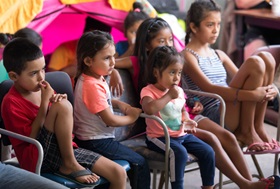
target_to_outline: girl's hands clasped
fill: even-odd
[[[265,100],[268,101],[273,100],[276,96],[278,92],[274,85],[268,85],[266,91],[267,92]]]
[[[258,98],[259,99],[258,102],[263,102],[272,100],[276,97],[277,93],[277,92],[276,88],[272,85],[268,85],[268,86],[259,87],[256,89]]]

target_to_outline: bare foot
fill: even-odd
[[[260,189],[273,188],[274,184],[273,181],[274,179],[272,178],[268,178],[266,181],[262,180],[263,181],[251,182],[250,181],[249,185],[242,187],[240,188],[243,189]],[[269,187],[266,186],[269,185]],[[269,179],[273,179],[271,180]]]
[[[93,173],[89,172],[89,173],[84,175],[75,177],[75,180],[81,183],[89,184],[94,183],[98,181],[100,177]],[[79,164],[75,164],[69,167],[63,166],[60,167],[59,171],[63,174],[68,175],[72,173],[78,172],[82,170],[84,170],[86,169]]]
[[[260,181],[264,183],[265,183],[265,189],[270,188],[274,188],[274,180],[275,180],[273,176],[266,178],[262,178]]]
[[[268,148],[267,146],[258,135],[257,133],[253,131],[254,132],[248,133],[242,133],[237,130],[234,133],[238,142],[243,145],[246,146],[251,146],[249,145],[256,143],[249,149],[252,151],[260,151],[267,150]]]
[[[263,141],[268,143],[272,149],[275,149],[280,147],[280,145],[278,141],[274,139],[270,138],[264,129],[258,129],[260,130],[256,130],[256,131],[260,137]]]
[[[256,132],[258,136],[262,139],[262,141],[270,143],[271,142],[272,142],[271,138],[269,137],[264,128],[259,128],[261,129],[257,129]]]

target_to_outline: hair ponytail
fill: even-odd
[[[7,46],[7,43],[13,39],[13,35],[8,33],[0,33],[0,43],[5,46],[6,44]]]

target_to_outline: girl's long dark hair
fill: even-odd
[[[140,94],[142,88],[146,86],[148,84],[143,80],[143,76],[145,72],[145,64],[147,63],[148,57],[149,52],[147,52],[147,45],[151,43],[151,42],[157,35],[162,29],[169,28],[172,33],[172,30],[167,22],[161,18],[149,18],[142,22],[137,31],[136,38],[135,47],[133,55],[138,57],[138,62],[140,69],[139,73],[138,86],[138,94]]]

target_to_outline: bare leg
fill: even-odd
[[[229,84],[231,87],[244,89],[247,90],[251,90],[256,88],[262,86],[264,81],[265,65],[263,60],[258,56],[252,56],[245,61],[240,68],[238,72]],[[237,139],[247,145],[249,145],[253,143],[258,142],[262,143],[263,142],[257,133],[255,129],[255,125],[254,125],[257,102],[247,101],[240,102],[239,116],[239,127],[235,130],[233,130],[235,135]],[[232,102],[227,102],[227,110],[226,115],[230,117],[233,112],[239,112],[234,106]],[[257,145],[252,148],[252,150],[263,150],[265,146],[261,145]],[[231,126],[230,120],[227,119],[226,125],[230,128]],[[233,119],[235,118],[230,118]]]
[[[73,118],[73,111],[72,106],[68,100],[62,100],[61,102],[53,103],[47,116],[45,122],[45,126],[50,132],[54,132],[56,135],[62,159],[62,164],[60,168],[60,171],[65,174],[69,174],[75,171],[84,170],[85,168],[80,165],[76,160],[73,150],[72,143]],[[97,181],[99,177],[95,175],[89,175],[77,177],[76,180],[83,183],[92,183]]]
[[[93,167],[93,172],[94,172],[99,175],[102,176],[107,179],[110,183],[110,189],[125,189],[126,187],[126,177],[127,179],[126,171],[121,166],[114,162],[102,156],[98,159]]]
[[[247,174],[248,180],[243,177],[236,168],[224,150],[220,142],[214,134],[203,130],[198,129],[196,135],[199,138],[210,145],[212,147],[215,152],[216,163],[216,167],[224,174],[234,182],[241,188],[242,188],[243,183],[249,183],[249,178],[251,181],[251,177],[249,173],[246,169],[246,164],[243,172]],[[208,124],[207,123],[206,119],[199,122],[199,126],[198,126],[200,129],[200,122],[204,121],[204,124]],[[206,127],[210,125],[205,125]],[[210,121],[208,118],[207,121],[208,119],[210,123]]]
[[[232,134],[215,123],[208,119],[204,119],[199,122],[197,131],[196,136],[210,145],[211,145],[215,152],[216,160],[216,165],[218,169],[235,183],[242,189],[255,189],[259,188],[261,189],[265,188],[266,184],[265,182],[251,182],[252,178],[245,160],[243,155],[237,142],[233,134]]]
[[[222,165],[224,165],[229,164],[227,169],[234,169],[230,172],[237,174],[241,174],[244,177],[249,180],[252,180],[251,174],[250,174],[248,166],[246,162],[242,151],[234,135],[214,122],[209,119],[202,119],[198,124],[198,128],[205,130],[212,134],[214,134],[217,139],[211,139],[214,140],[218,147],[217,151],[220,153],[215,152],[216,156],[221,156],[220,161]],[[207,138],[212,138],[208,136],[207,136]]]
[[[264,128],[264,125],[263,125],[265,113],[267,106],[267,102],[263,102],[265,103],[258,103],[257,106],[255,114],[255,121],[254,123],[256,131],[260,137],[264,142],[271,142],[271,140],[269,136],[267,134]],[[273,82],[275,70],[275,65],[276,63],[274,58],[271,54],[266,52],[263,52],[258,54],[264,61],[266,67],[265,72],[263,86],[267,86],[272,84]]]

